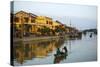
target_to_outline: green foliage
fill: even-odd
[[[45,34],[49,35],[51,30],[49,30],[51,29],[45,26],[43,28],[39,29],[38,28],[38,32],[41,32],[42,35],[46,35]]]
[[[55,29],[55,32],[64,32],[65,30],[65,29],[57,26]]]

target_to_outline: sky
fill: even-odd
[[[39,2],[23,1],[15,1],[14,4],[14,13],[15,13],[21,10],[32,13],[37,15],[41,15],[46,16],[53,18],[53,20],[58,20],[62,23],[68,25],[70,24],[70,20],[71,22],[71,23],[72,26],[77,28],[81,30],[86,29],[92,28],[96,28],[97,26],[97,8],[96,6],[82,5],[66,4],[49,3]]]

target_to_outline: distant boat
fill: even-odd
[[[90,35],[90,39],[92,36],[92,32]]]

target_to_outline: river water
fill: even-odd
[[[34,65],[47,64],[62,63],[68,63],[77,62],[81,62],[96,61],[97,59],[97,35],[93,34],[93,36],[91,38],[89,37],[90,33],[89,33],[85,35],[82,35],[82,38],[78,39],[61,39],[63,38],[59,39],[51,40],[42,41],[26,42],[22,42],[14,43],[14,64],[15,66],[30,65]],[[58,47],[60,50],[61,51],[65,51],[62,48],[65,46],[66,47],[68,51],[67,53],[68,55],[67,54],[66,59],[64,56],[60,56],[58,57],[54,56],[56,53]]]

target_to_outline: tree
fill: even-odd
[[[55,31],[55,32],[59,32],[59,33],[64,31],[64,29],[58,26],[56,26]]]
[[[57,34],[58,35],[63,35],[65,32],[66,31],[65,28],[58,26],[56,26],[55,31]]]
[[[44,26],[44,27],[40,29],[39,27],[38,32],[41,32],[42,35],[50,35],[50,31],[51,31],[49,27]]]

